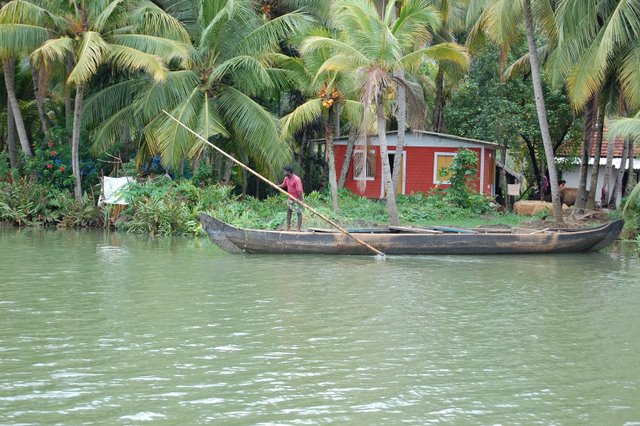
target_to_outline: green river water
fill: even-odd
[[[637,252],[619,246],[601,253],[546,256],[452,256],[389,257],[385,262],[363,257],[227,255],[205,240],[156,239],[127,235],[86,232],[0,229],[0,424],[147,424],[296,425],[300,424],[589,425],[640,425],[640,264]]]

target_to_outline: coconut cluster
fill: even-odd
[[[327,87],[328,86],[323,86],[318,93],[318,97],[322,99],[322,106],[327,109],[331,107],[342,98],[340,93],[337,88],[333,88],[330,92]]]

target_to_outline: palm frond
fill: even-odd
[[[640,46],[636,45],[634,46],[630,46],[625,53],[619,67],[619,78],[625,96],[631,105],[633,107],[640,108]]]
[[[417,68],[422,62],[425,57],[438,61],[449,61],[455,64],[464,70],[468,68],[470,60],[467,50],[462,46],[455,43],[441,43],[426,48],[415,51],[401,58],[402,64],[409,70]]]
[[[114,17],[125,12],[124,8],[122,6],[125,0],[112,0],[91,22],[90,29],[95,32],[102,33],[109,21],[114,19]]]
[[[140,98],[136,100],[136,113],[142,116],[145,121],[149,121],[162,114],[162,110],[173,111],[188,98],[199,85],[200,81],[198,74],[190,70],[179,70],[169,72],[166,79],[162,82],[157,82],[145,92]]]
[[[229,75],[234,76],[233,81],[240,82],[253,94],[257,93],[262,86],[269,88],[274,86],[264,65],[253,56],[243,55],[237,55],[212,69],[209,76],[209,85],[211,86],[225,77]]]
[[[281,118],[282,128],[281,133],[283,138],[287,138],[292,136],[302,128],[311,124],[318,120],[322,115],[322,98],[313,98],[299,106],[292,112]]]
[[[567,78],[567,85],[569,97],[574,108],[579,109],[595,94],[599,92],[606,78],[607,64],[598,61],[599,47],[602,35],[601,32],[598,37],[594,40],[588,50],[582,56],[572,69]]]
[[[0,24],[10,23],[37,26],[45,28],[64,28],[66,21],[62,18],[51,12],[47,9],[28,1],[20,0],[13,0],[4,5],[0,10]]]
[[[315,77],[314,82],[321,78],[323,74],[330,73],[338,73],[351,72],[355,71],[358,67],[366,65],[366,63],[359,63],[352,57],[346,56],[348,55],[339,54],[333,56],[326,60],[318,70]]]
[[[143,90],[147,88],[151,83],[149,79],[145,77],[127,80],[113,84],[92,95],[86,99],[83,105],[83,124],[90,128],[97,125],[125,108],[134,107],[133,103]]]
[[[45,66],[46,67],[50,67],[53,62],[62,62],[66,61],[67,55],[74,53],[74,40],[66,36],[61,38],[47,40],[43,45],[34,51],[31,56],[36,64]]]
[[[603,32],[597,56],[598,61],[606,63],[611,57],[617,48],[633,43],[637,45],[640,35],[640,2],[624,0],[618,2],[615,8],[610,15]]]
[[[301,47],[301,52],[304,56],[306,53],[325,48],[332,50],[337,54],[342,54],[353,57],[353,58],[361,63],[367,63],[369,59],[357,49],[342,41],[326,37],[316,36],[312,36],[305,39]]]
[[[81,84],[87,82],[96,72],[99,66],[104,63],[110,50],[108,45],[98,32],[88,31],[82,35],[79,49],[76,58],[76,65],[68,77],[68,81],[77,84]]]
[[[44,28],[36,26],[23,24],[0,24],[0,53],[4,56],[17,56],[30,53],[47,40],[48,36],[48,31]]]
[[[258,27],[249,33],[238,47],[239,51],[248,54],[257,54],[265,52],[278,45],[281,40],[285,40],[294,34],[302,32],[312,23],[312,18],[308,15],[298,12],[292,12],[271,20]]]
[[[438,10],[431,4],[424,0],[411,0],[404,3],[401,9],[397,19],[391,28],[391,32],[403,45],[414,46],[421,46],[429,40],[430,36],[429,28],[434,31],[440,27],[442,18]]]
[[[168,62],[174,59],[180,60],[182,65],[186,66],[187,62],[190,58],[189,47],[187,44],[166,38],[142,34],[123,34],[119,35],[113,35],[108,39],[114,43],[125,46],[153,55],[160,56]]]
[[[290,161],[291,152],[289,147],[280,137],[277,119],[252,99],[233,87],[226,86],[217,99],[218,109],[226,123],[231,123],[229,128],[233,141],[241,146],[263,170],[270,170],[272,174]]]
[[[143,70],[154,78],[158,82],[162,81],[167,77],[168,70],[163,61],[157,56],[145,53],[135,49],[126,46],[113,44],[111,47],[109,58],[114,65],[123,69],[132,71],[139,70]]]
[[[190,35],[179,20],[167,13],[151,1],[141,1],[139,6],[129,11],[132,21],[136,23],[140,33],[150,35],[172,39],[179,42],[187,44],[191,42]]]

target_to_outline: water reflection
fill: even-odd
[[[435,424],[618,424],[640,421],[640,367],[636,361],[640,346],[640,286],[637,254],[615,249],[605,253],[545,256],[451,256],[391,257],[380,263],[370,257],[230,256],[201,240],[140,238],[131,235],[1,230],[0,235],[0,366],[0,423],[181,423],[254,424],[258,423]]]

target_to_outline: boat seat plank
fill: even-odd
[[[410,233],[431,234],[441,234],[444,232],[442,231],[436,230],[418,227],[396,226],[389,226],[390,231],[397,231]]]
[[[477,234],[480,232],[473,230],[465,229],[449,227],[439,226],[434,226],[433,229],[436,230],[442,231],[448,233],[456,233],[473,234]]]

